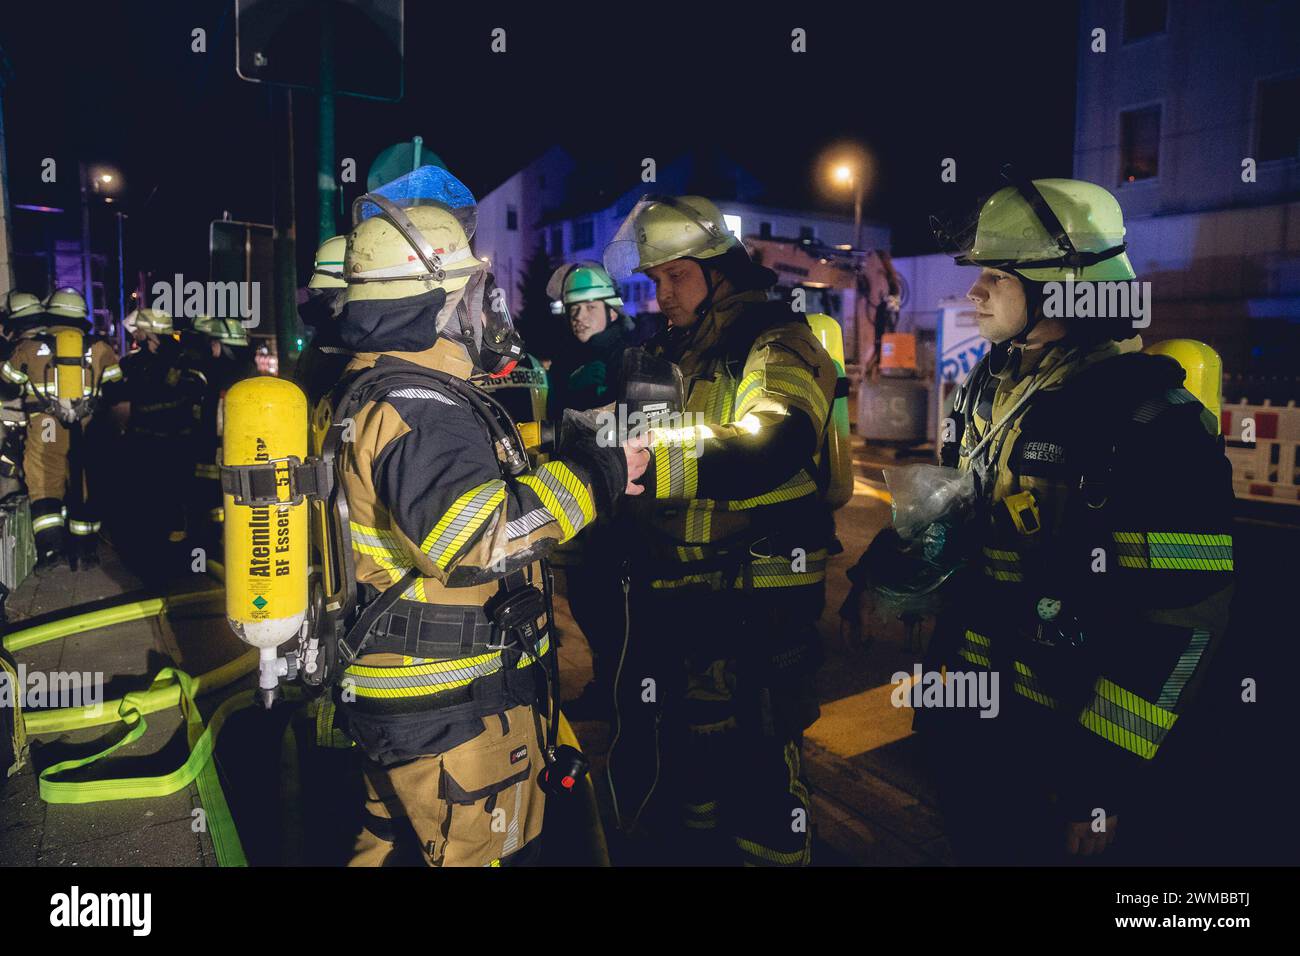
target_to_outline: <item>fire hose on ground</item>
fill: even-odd
[[[39,772],[40,797],[48,803],[74,804],[168,796],[195,782],[206,817],[206,826],[220,867],[248,865],[214,762],[216,741],[228,716],[254,704],[255,690],[240,691],[221,703],[205,725],[196,698],[226,688],[258,670],[259,652],[255,648],[203,674],[193,676],[173,666],[160,669],[146,689],[130,692],[91,711],[79,706],[20,713],[20,739],[120,723],[127,728],[123,738],[91,756],[57,762]],[[93,764],[141,739],[148,727],[145,716],[179,706],[185,725],[189,756],[181,766],[162,775],[72,782],[58,779],[61,775]],[[113,625],[155,617],[174,609],[214,599],[224,593],[223,586],[202,591],[130,601],[91,611],[78,612],[4,635],[3,647],[11,653],[75,635],[105,631]],[[560,714],[559,739],[576,747],[578,741],[566,719]],[[213,560],[207,566],[217,580],[224,580],[224,568]],[[295,688],[286,688],[288,698],[300,703],[306,697]],[[594,794],[590,794],[589,809],[594,811]],[[593,829],[600,836],[598,818]]]

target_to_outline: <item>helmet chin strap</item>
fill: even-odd
[[[466,297],[462,297],[455,307],[455,313],[458,331],[448,336],[462,345],[466,350],[475,370],[491,373],[492,369],[487,369],[484,364],[484,359],[480,343],[480,337],[475,328]],[[451,325],[449,321],[446,332],[450,331]]]
[[[691,259],[700,269],[706,285],[706,295],[699,305],[694,310],[697,320],[703,320],[712,307],[716,292],[716,288],[709,269],[699,259]]]
[[[1026,307],[1026,322],[1024,328],[1008,340],[1008,348],[1022,351],[1042,347],[1048,343],[1029,343],[1028,337],[1043,319],[1041,298],[1035,290],[1032,294],[1029,281],[1017,273],[1013,272],[1025,293]]]

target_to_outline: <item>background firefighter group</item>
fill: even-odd
[[[7,494],[26,488],[30,504],[38,574],[66,563],[74,570],[98,566],[97,540],[102,533],[145,580],[166,577],[171,551],[200,547],[212,554],[220,543],[221,496],[217,464],[219,402],[223,389],[254,371],[246,334],[237,321],[198,317],[183,324],[165,313],[141,308],[126,317],[127,353],[120,357],[113,341],[93,334],[85,301],[78,291],[64,287],[41,299],[31,292],[14,291],[7,296],[3,327],[4,444],[0,463]]]

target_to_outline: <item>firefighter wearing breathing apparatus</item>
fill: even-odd
[[[573,748],[556,747],[546,688],[556,695],[550,646],[549,577],[541,558],[618,501],[649,455],[598,444],[595,431],[571,422],[555,459],[531,471],[513,422],[473,381],[507,368],[522,352],[507,313],[482,308],[486,264],[471,252],[476,208],[471,193],[444,169],[426,166],[357,199],[346,255],[347,302],[339,321],[340,342],[355,355],[332,395],[333,414],[317,464],[317,490],[328,487],[328,532],[343,546],[326,546],[324,563],[337,568],[339,591],[355,590],[355,599],[312,596],[313,612],[307,616],[305,586],[270,619],[280,581],[304,573],[287,550],[283,575],[249,576],[244,569],[264,560],[280,561],[278,543],[301,535],[297,508],[281,509],[284,530],[274,538],[240,538],[258,463],[304,453],[305,438],[292,436],[285,445],[247,440],[250,427],[270,435],[278,414],[255,395],[287,390],[297,396],[283,406],[305,421],[306,403],[294,385],[260,379],[241,382],[228,395],[223,480],[227,493],[228,613],[243,639],[264,647],[261,686],[268,701],[278,679],[300,667],[305,681],[332,683],[350,734],[364,751],[367,803],[352,865],[391,865],[411,859],[435,866],[521,863],[536,855],[546,793],[565,793],[585,774],[585,762]],[[276,659],[274,646],[300,631],[304,619],[339,609],[336,633],[294,660]],[[252,475],[241,488],[241,465]],[[234,556],[243,548],[253,563]]]
[[[147,514],[130,516],[131,536],[113,530],[115,543],[127,551],[152,549],[163,537],[170,545],[181,545],[189,540],[188,500],[193,482],[196,436],[202,428],[204,395],[209,385],[202,366],[202,356],[182,346],[172,316],[158,309],[138,309],[129,314],[124,323],[137,347],[122,360],[123,379],[106,392],[106,404],[129,409],[123,443],[134,460],[152,461],[159,480]]]
[[[27,415],[23,408],[22,394],[17,394],[13,384],[4,379],[0,383],[0,388],[3,392],[3,406],[0,410],[0,428],[3,432],[3,440],[0,444],[0,498],[20,488],[18,474],[23,452],[23,437],[27,424]],[[14,290],[6,295],[3,323],[3,338],[0,342],[0,362],[8,360],[22,337],[29,337],[42,327],[45,320],[41,300],[33,294]]]
[[[20,389],[28,419],[23,464],[29,494],[39,569],[52,567],[65,556],[73,569],[97,565],[100,521],[92,483],[87,483],[84,427],[98,405],[103,387],[123,378],[114,350],[105,342],[88,334],[91,329],[85,300],[72,288],[57,289],[42,304],[42,312],[32,312],[25,324],[41,331],[23,335],[0,371],[6,381]]]
[[[809,798],[800,767],[800,737],[819,712],[811,681],[820,656],[815,625],[824,601],[825,562],[835,534],[827,494],[832,465],[827,442],[832,405],[841,387],[835,365],[805,317],[767,295],[776,275],[753,263],[712,202],[700,197],[646,196],[635,206],[605,252],[605,267],[616,280],[640,271],[652,279],[669,327],[646,348],[679,366],[687,390],[681,427],[652,428],[644,497],[632,502],[640,531],[630,569],[630,626],[617,676],[615,724],[609,771],[621,827],[634,833],[642,821],[667,849],[693,861],[798,866],[810,862]]]
[[[1218,436],[1218,356],[1198,342],[1175,341],[1143,354],[1132,316],[1062,318],[1051,298],[1091,283],[1128,283],[1136,277],[1125,250],[1123,216],[1114,196],[1093,183],[1063,179],[1026,180],[1009,174],[1010,185],[993,194],[980,208],[973,232],[945,232],[961,264],[982,269],[969,293],[981,334],[995,344],[955,395],[950,431],[940,453],[955,480],[971,482],[971,505],[926,529],[932,558],[950,540],[966,565],[952,580],[963,597],[940,614],[925,668],[1001,680],[1000,712],[996,720],[962,708],[918,709],[913,723],[934,759],[948,835],[960,861],[984,863],[1051,863],[1079,856],[1132,852],[1176,806],[1152,762],[1201,682],[1212,652],[1225,631],[1233,574],[1231,471]],[[885,563],[907,559],[894,548],[873,546],[879,560],[862,575],[886,578]]]

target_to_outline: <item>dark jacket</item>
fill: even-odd
[[[1086,820],[1095,806],[1116,811],[1185,710],[1226,627],[1233,580],[1231,471],[1210,414],[1183,386],[1183,370],[1170,359],[1140,354],[1137,338],[1075,347],[1065,341],[1019,358],[997,349],[976,369],[958,402],[960,441],[944,449],[946,460],[983,474],[981,504],[975,515],[971,569],[976,584],[959,608],[941,619],[933,668],[997,670],[1003,686],[1001,720],[1030,730],[1040,744],[1024,758],[1042,764],[1071,819]],[[1010,423],[977,458],[957,456],[957,445],[969,452],[1004,418]],[[1017,415],[1011,411],[1037,381],[1039,385]]]

